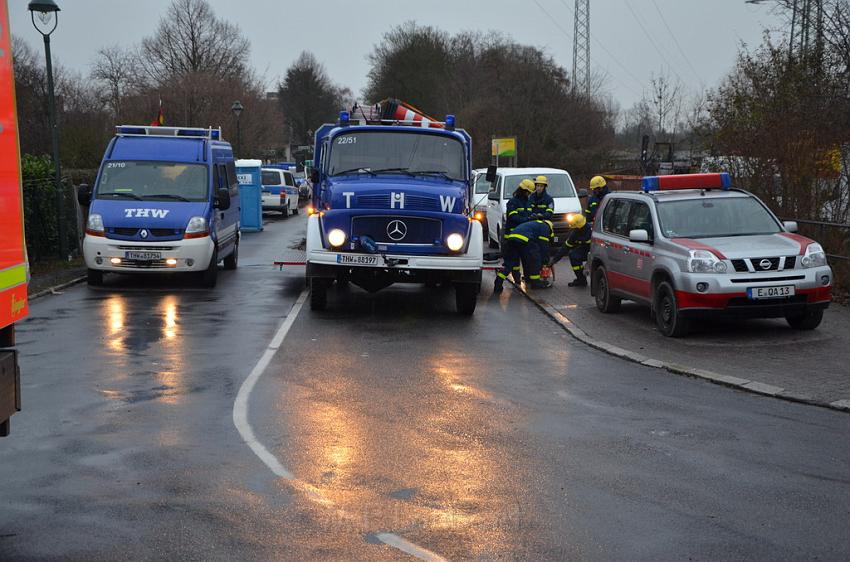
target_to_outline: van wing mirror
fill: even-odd
[[[795,221],[785,221],[783,224],[786,231],[790,233],[796,233],[798,230],[798,223]]]
[[[485,176],[486,180],[492,184],[496,181],[497,177],[497,166],[493,165],[487,167],[487,171]]]
[[[221,188],[217,190],[214,203],[214,207],[221,210],[226,210],[230,208],[231,204],[231,200],[229,190],[226,188]]]
[[[589,194],[588,190],[586,188],[582,188],[578,190],[578,197],[581,198],[586,198],[590,195]]]
[[[90,186],[86,184],[79,184],[77,191],[77,199],[80,205],[84,207],[89,206],[91,201],[92,194],[92,190]]]

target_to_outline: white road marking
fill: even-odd
[[[298,489],[302,489],[311,500],[330,506],[332,502],[323,497],[321,493],[312,486],[298,481],[295,477],[256,437],[248,419],[248,403],[251,392],[285,339],[307,299],[310,289],[305,289],[299,296],[286,318],[276,333],[265,351],[240,387],[233,407],[233,422],[243,440],[261,461],[277,476],[289,481]],[[378,533],[374,536],[385,544],[422,560],[433,562],[446,562],[446,559],[393,533]],[[340,516],[349,516],[343,510],[336,510]]]
[[[388,545],[417,558],[428,561],[437,562],[447,562],[446,559],[432,552],[418,546],[393,533],[379,533],[374,536],[382,542]]]
[[[266,466],[276,475],[292,481],[295,477],[281,464],[277,458],[262,445],[256,437],[248,420],[248,401],[251,392],[290,330],[308,295],[310,289],[305,289],[300,295],[263,354],[246,379],[241,385],[234,404],[233,413],[233,421],[239,433],[243,440]]]

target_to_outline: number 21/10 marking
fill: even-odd
[[[338,145],[349,144],[356,144],[356,142],[357,138],[353,136],[343,136],[338,139],[337,142]]]

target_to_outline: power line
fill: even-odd
[[[634,19],[638,24],[653,47],[659,55],[667,64],[670,69],[676,76],[680,82],[684,82],[679,74],[664,54],[662,50],[656,44],[651,35],[638,17],[636,13],[628,1],[628,0],[623,1],[631,13]]]
[[[657,0],[651,0],[660,17],[662,22],[673,40],[683,58],[703,88],[705,87],[705,83],[686,54],[673,31],[666,20],[656,1]]]

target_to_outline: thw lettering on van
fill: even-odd
[[[134,208],[124,209],[126,219],[127,218],[149,218],[147,217],[156,218],[164,218],[169,214],[170,210],[166,209]]]
[[[351,197],[353,197],[355,193],[353,192],[344,192],[341,194],[345,197],[346,201],[346,208],[349,209],[351,208]]]
[[[455,204],[456,198],[447,196],[440,195],[440,199],[441,203],[442,211],[447,213],[452,212]]]
[[[391,194],[391,209],[396,208],[397,203],[399,209],[404,209],[405,194],[402,192],[399,193],[393,192]]]

